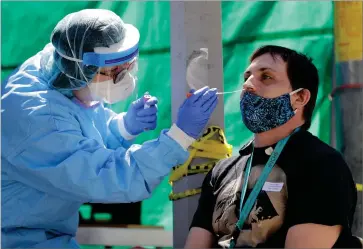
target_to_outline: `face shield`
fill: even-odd
[[[107,47],[95,47],[93,52],[85,52],[82,56],[82,60],[74,58],[64,55],[57,51],[60,56],[66,59],[76,62],[79,66],[79,70],[82,75],[83,71],[82,69],[86,66],[94,66],[98,68],[92,80],[87,81],[87,86],[82,89],[82,101],[101,101],[109,104],[113,104],[121,101],[137,99],[138,87],[137,81],[138,63],[139,49],[138,45],[139,41],[139,31],[132,25],[128,24],[124,24],[125,32],[125,36],[120,42],[110,45]],[[82,77],[86,79],[88,77]]]
[[[94,101],[95,100],[103,101],[110,104],[111,104],[131,98],[136,99],[138,90],[137,85],[138,58],[134,57],[132,60],[116,66],[112,67],[106,67],[100,68],[92,82],[87,86]]]
[[[101,54],[107,58],[99,59],[104,63],[98,63],[99,69],[90,84],[87,85],[92,100],[97,101],[102,101],[111,104],[127,100],[134,100],[137,98],[138,88],[137,80],[138,64],[138,48],[133,48],[130,50],[124,51],[123,53]],[[112,61],[111,65],[106,63]]]

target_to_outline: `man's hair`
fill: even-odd
[[[303,115],[305,122],[302,128],[306,130],[310,128],[312,117],[316,102],[318,90],[319,82],[318,70],[312,62],[312,59],[303,54],[293,50],[284,47],[271,45],[267,45],[259,48],[254,52],[250,58],[250,62],[251,62],[258,57],[266,54],[270,54],[273,58],[280,57],[287,65],[287,74],[293,90],[301,88],[307,89],[311,92],[311,97],[308,103],[304,106],[304,110]]]

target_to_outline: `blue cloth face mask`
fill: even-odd
[[[284,124],[292,118],[295,114],[291,104],[290,96],[302,90],[302,87],[290,93],[287,93],[275,98],[265,98],[251,93],[246,91],[243,95],[240,101],[240,107],[243,121],[246,126],[251,132],[256,133],[261,133],[275,128]]]

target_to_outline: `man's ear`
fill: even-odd
[[[292,105],[294,109],[301,109],[309,102],[311,95],[310,91],[307,89],[302,89],[302,90],[298,92],[293,96],[293,100]]]

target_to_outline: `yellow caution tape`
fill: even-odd
[[[184,198],[195,195],[201,193],[201,188],[196,188],[198,189],[193,189],[187,190],[183,192],[179,193],[172,193],[169,195],[169,199],[172,201],[178,200]]]
[[[362,184],[356,184],[356,187],[358,191],[362,191],[363,189],[363,188]]]
[[[226,138],[223,131],[220,127],[216,126],[209,126],[201,138],[197,140],[190,146],[189,151],[190,155],[186,162],[182,165],[177,166],[172,168],[172,172],[169,178],[169,182],[172,186],[174,181],[176,181],[188,175],[204,173],[205,174],[209,172],[215,165],[219,160],[230,157],[232,153],[232,146],[227,143]],[[169,199],[174,201],[183,198],[190,196],[195,195],[201,192],[200,188],[196,189],[192,189],[179,193],[173,193],[173,192],[169,195]],[[195,165],[190,165],[194,158],[204,158],[211,159],[211,161]],[[216,135],[217,137],[216,139],[212,140]]]

